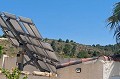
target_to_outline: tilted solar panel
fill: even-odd
[[[47,50],[52,50],[53,51],[53,50],[48,43],[43,43],[43,42],[41,42],[43,46],[43,49],[41,49],[42,48],[42,46],[40,45],[38,40],[36,40],[30,37],[29,39],[26,39],[26,37],[22,35],[19,36],[22,38],[22,40],[26,41],[27,44],[28,44],[27,46],[29,46],[29,48],[32,51],[37,53],[39,53],[45,56],[45,57],[51,57],[52,59],[54,59],[58,61],[58,59],[57,58],[56,55],[54,54],[55,53]],[[30,46],[30,44],[35,44],[35,45],[38,45],[38,46],[32,46],[32,45]],[[46,48],[46,52],[43,50],[44,48]],[[32,46],[32,49],[30,47]],[[41,46],[41,47],[38,47],[38,46]],[[45,53],[47,53],[46,55]],[[32,50],[32,49],[34,49]],[[28,43],[29,43],[29,44]],[[36,49],[36,50],[35,49]]]
[[[25,25],[26,30],[30,35],[35,36],[35,35],[27,23],[23,23],[24,27]]]
[[[42,63],[40,65],[42,68],[50,71],[49,69],[44,62],[40,61],[37,62]]]
[[[14,33],[11,32],[9,27],[5,21],[5,19],[1,18],[4,16],[0,16],[0,25],[3,31],[10,41],[14,46],[19,46],[19,43],[18,42],[15,38],[13,34],[15,33],[13,32]]]
[[[10,31],[6,29],[7,30],[4,30],[7,35],[12,38],[14,38],[13,32],[12,34],[11,31]]]
[[[23,29],[22,28],[18,22],[16,16],[12,14],[4,13],[5,17],[9,20],[10,24],[11,24],[12,24],[13,27],[14,25],[14,27],[16,31],[24,33]],[[12,25],[9,25],[10,27]]]
[[[19,44],[17,40],[12,38],[8,38],[12,41],[13,45],[18,46],[19,46]]]
[[[27,44],[28,49],[32,52],[35,52],[36,54],[37,51],[35,47],[32,45]],[[37,53],[37,54],[38,54],[39,53]]]
[[[2,13],[8,18],[16,19],[16,16],[12,14],[5,12]]]
[[[29,25],[37,37],[41,37],[42,39],[42,37],[36,28],[36,26],[31,24],[29,24]]]
[[[58,59],[54,52],[54,51],[51,46],[51,45],[42,41],[42,39],[43,39],[41,35],[37,29],[35,25],[32,21],[31,19],[22,17],[17,18],[15,15],[7,13],[1,13],[0,16],[0,25],[2,29],[5,34],[13,44],[14,46],[21,47],[21,44],[23,49],[26,53],[26,54],[30,59],[30,61],[27,61],[23,66],[27,65],[28,63],[33,62],[35,66],[41,70],[43,70],[51,72],[56,72],[56,65],[59,60]]]
[[[47,54],[48,52],[49,57],[50,57],[58,61],[58,59],[54,53],[55,52],[47,51],[46,49]]]
[[[6,24],[4,22],[0,16],[0,25],[3,27],[7,28]]]
[[[42,37],[36,28],[35,24],[33,24],[32,20],[28,18],[19,17],[20,20],[25,27],[28,32],[29,33],[34,36],[39,37],[37,38],[42,38]]]
[[[7,34],[5,35],[9,35],[7,36],[12,43],[13,45],[18,47],[19,46],[19,42],[14,38],[14,36],[10,31],[6,30],[3,32]]]
[[[51,51],[53,51],[53,49],[49,43],[41,42],[42,46],[47,49]]]
[[[27,23],[33,24],[32,20],[30,18],[20,17],[19,16],[20,21]]]

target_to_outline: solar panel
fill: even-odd
[[[32,52],[38,53],[37,52],[36,48],[32,45],[27,44],[28,49]],[[41,52],[41,51],[40,50],[40,52]]]
[[[50,66],[50,67],[51,70],[49,71],[56,72],[56,68],[53,66],[48,64],[46,65]]]
[[[10,31],[6,30],[3,32],[8,35],[7,36],[9,37],[9,39],[14,46],[19,46],[19,45],[18,41],[14,38],[14,36]]]
[[[52,51],[53,51],[53,49],[49,43],[46,43],[42,42],[40,43],[44,46],[43,47]]]
[[[36,28],[35,24],[33,24],[32,20],[28,18],[19,17],[20,20],[25,27],[28,32],[29,33],[34,36],[39,37],[37,38],[42,38],[42,37]]]
[[[49,56],[50,57],[58,61],[58,59],[54,53],[55,52],[48,51],[46,50]]]
[[[13,38],[14,38],[14,35],[10,32],[12,31],[10,31],[6,29],[7,30],[4,30],[7,35]]]
[[[42,37],[36,28],[36,26],[34,25],[30,25],[31,29],[33,29],[33,31],[37,37],[41,37],[42,39]]]
[[[31,39],[32,44],[39,45],[40,45],[38,40],[37,40],[33,38],[29,37],[30,41]],[[29,40],[28,42],[30,42]]]
[[[43,62],[39,60],[38,62],[42,64],[39,65],[44,69],[50,71],[49,67]]]
[[[7,36],[14,46],[21,47],[27,56],[28,56],[30,60],[25,63],[22,63],[23,65],[24,66],[28,64],[30,64],[30,62],[34,63],[33,65],[37,68],[42,71],[42,70],[52,72],[56,72],[56,65],[59,61],[52,48],[50,44],[43,42],[42,39],[43,39],[41,35],[37,29],[35,25],[32,21],[31,19],[22,17],[16,17],[15,15],[7,13],[0,13],[0,25],[2,29],[6,36]]]
[[[33,23],[31,19],[30,18],[20,17],[19,18],[21,22],[30,23],[32,24]]]
[[[14,27],[16,31],[18,31],[18,32],[23,32],[24,33],[24,31],[22,29],[19,23],[18,23],[16,16],[12,14],[4,13],[4,14],[6,18],[9,19],[9,21],[12,24],[12,26],[16,26]],[[11,25],[10,26],[11,26]]]
[[[0,18],[0,25],[3,30],[3,31],[5,34],[6,35],[7,35],[11,43],[15,46],[19,46],[19,44],[17,40],[16,39],[12,39],[15,37],[14,36],[13,34],[15,33],[10,33],[12,32],[8,30],[11,30],[9,28],[2,17],[1,15]]]
[[[33,32],[27,23],[23,23],[23,24],[25,27],[27,31],[30,35],[35,36]]]
[[[13,28],[15,28],[15,30],[17,30],[19,32],[23,32],[24,34],[24,32],[16,20],[10,19],[10,21],[13,26],[18,26]]]
[[[19,46],[19,44],[17,40],[12,38],[9,38],[13,44],[13,45],[18,46]]]
[[[3,27],[7,28],[6,24],[4,22],[0,16],[0,25]]]
[[[2,13],[8,18],[16,19],[16,16],[12,14],[5,12]]]
[[[30,45],[27,45],[31,51],[36,52],[39,51],[40,54],[44,55],[44,56],[53,58],[53,59],[58,60],[55,55],[54,52],[48,51],[46,50],[47,53],[48,53],[48,55],[46,55],[44,54],[45,51],[43,53],[43,50],[40,47],[34,46],[34,47],[32,45],[30,46]],[[34,44],[42,47],[39,43],[40,42],[32,38],[26,39],[26,37],[22,35],[20,36],[22,38],[22,40],[26,41],[27,43],[31,43],[32,42],[32,44]],[[48,50],[52,50],[53,51],[52,47],[50,47],[50,44],[41,42],[44,48],[48,49]],[[32,48],[31,47],[32,46]],[[37,49],[35,50],[35,49]],[[33,50],[32,50],[33,49]],[[54,57],[53,57],[54,56]]]

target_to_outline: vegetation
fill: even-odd
[[[7,79],[21,79],[20,76],[21,78],[21,72],[22,71],[18,70],[18,68],[12,69],[12,71],[11,71],[7,69],[1,69],[3,68],[0,69]],[[22,78],[23,79],[27,79],[27,74],[26,76]]]
[[[59,56],[64,57],[81,58],[93,57],[103,55],[108,55],[106,56],[111,55],[118,53],[119,53],[119,46],[117,44],[113,45],[111,45],[101,46],[100,44],[92,45],[84,45],[77,43],[73,42],[73,40],[71,41],[68,40],[70,39],[66,39],[66,41],[61,40],[63,39],[55,40],[48,39],[48,41],[45,41],[49,43],[50,43],[52,47]]]
[[[63,41],[60,37],[58,41],[59,42],[63,42]]]
[[[65,41],[60,38],[61,39],[57,39],[59,40],[45,38],[43,41],[50,43],[53,49],[59,57],[67,57],[76,58],[80,58],[93,57],[103,55],[107,55],[107,56],[120,53],[119,47],[116,43],[115,45],[110,45],[102,46],[99,44],[89,45],[85,45],[77,43],[72,40],[66,39]],[[1,44],[0,51],[2,48],[2,52],[0,52],[0,55],[4,54],[3,53],[8,55],[11,56],[16,56],[16,54],[18,51],[18,49],[13,46],[8,40],[0,40],[0,46]]]
[[[82,51],[78,53],[77,56],[79,58],[87,58],[88,56],[87,52],[86,51]]]
[[[70,40],[66,39],[66,43],[69,43],[69,41]]]
[[[114,6],[112,17],[111,15],[108,19],[108,25],[109,25],[111,30],[115,30],[114,35],[115,37],[116,35],[116,40],[119,45],[120,41],[120,2],[119,2],[115,4],[115,8]]]
[[[51,43],[51,45],[54,51],[57,51],[55,40],[54,39]]]
[[[0,40],[0,56],[2,56],[2,54],[6,54],[11,57],[12,56],[16,56],[16,55],[18,51],[18,49],[11,44],[8,40]]]

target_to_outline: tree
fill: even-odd
[[[72,39],[70,42],[74,42]]]
[[[115,37],[116,35],[116,42],[119,43],[120,43],[120,2],[119,2],[115,4],[115,8],[114,6],[112,17],[111,15],[108,19],[108,27],[109,25],[111,30],[115,30],[114,35]]]
[[[92,46],[95,47],[94,43]]]
[[[120,54],[120,50],[119,50],[114,53],[115,54]]]
[[[69,41],[70,40],[66,39],[66,43],[69,43]]]
[[[92,55],[94,57],[101,55],[100,54],[100,52],[94,51]]]
[[[63,45],[62,45],[58,47],[57,50],[58,53],[62,53],[63,49]]]
[[[47,42],[48,40],[48,38],[45,38],[44,41]]]
[[[54,51],[56,51],[57,50],[56,45],[56,43],[54,39],[51,43],[51,45]]]
[[[82,51],[78,53],[77,56],[79,58],[87,58],[88,56],[87,52],[86,51]]]
[[[77,45],[74,45],[72,49],[71,50],[70,56],[73,57],[74,57],[77,49]]]
[[[62,40],[63,39],[59,38],[58,42],[62,42]]]
[[[63,49],[63,50],[66,55],[70,55],[72,47],[70,44],[66,44],[64,48]]]
[[[101,44],[96,44],[96,48],[97,46],[99,49],[100,45]]]

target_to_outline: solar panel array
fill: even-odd
[[[35,25],[31,19],[22,17],[16,17],[15,15],[3,12],[1,13],[0,14],[0,25],[4,33],[9,39],[14,46],[19,47],[21,43],[22,46],[23,44],[22,48],[26,51],[26,54],[30,60],[31,61],[27,61],[30,62],[31,62],[32,60],[32,64],[41,70],[52,72],[56,72],[56,65],[58,62],[59,61],[52,48],[50,44],[43,42],[43,39],[41,35],[37,29]],[[27,63],[23,64],[26,65]],[[30,65],[31,63],[29,63]],[[34,58],[36,59],[33,59]]]

